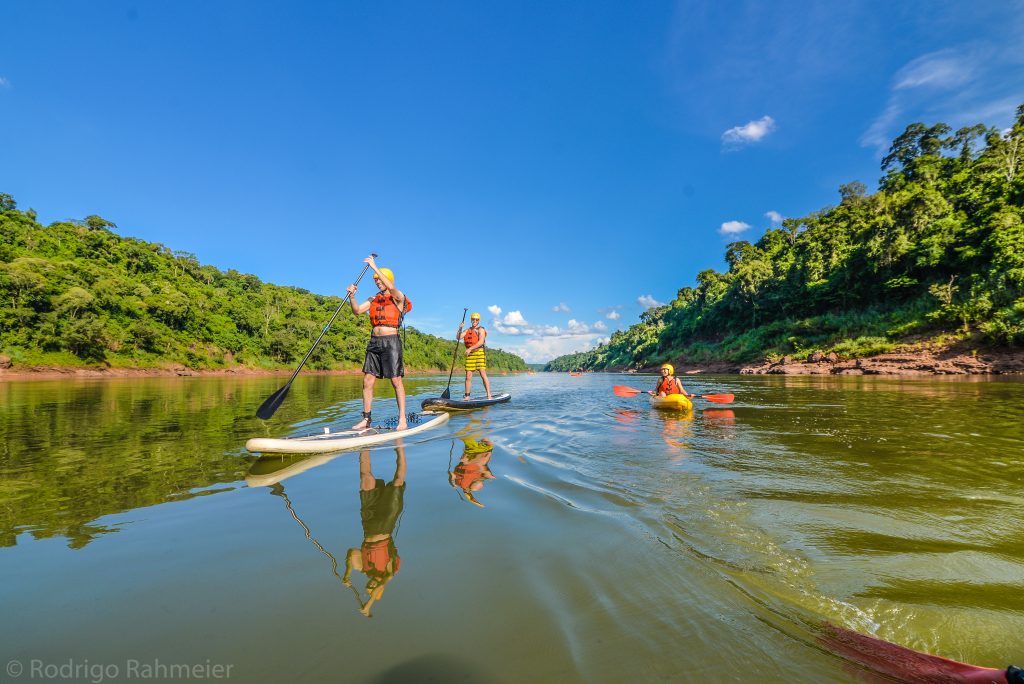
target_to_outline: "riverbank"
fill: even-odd
[[[755,375],[779,374],[784,375],[955,375],[1024,374],[1024,349],[970,346],[961,342],[946,344],[923,342],[904,345],[890,352],[854,359],[843,359],[834,354],[812,354],[805,359],[795,359],[789,356],[776,360],[767,360],[759,364],[735,364],[719,363],[695,365],[680,362],[677,366],[677,374],[694,374],[731,373]]]
[[[47,366],[11,366],[6,368],[0,367],[0,382],[28,380],[168,377],[266,376],[287,376],[294,372],[294,368],[268,369],[239,366],[220,369],[192,369],[180,364],[159,368],[81,367]],[[363,375],[360,369],[313,370],[303,368],[302,375]],[[444,371],[436,369],[407,369],[405,375],[436,375]],[[526,372],[492,369],[490,375],[503,375]],[[455,372],[459,373],[464,370],[456,367]]]
[[[833,353],[827,355],[816,353],[803,360],[789,356],[752,364],[740,364],[725,362],[694,364],[681,359],[671,359],[678,375],[720,374],[771,375],[891,375],[912,376],[947,375],[1024,374],[1024,349],[973,346],[960,342],[945,344],[933,342],[921,342],[901,346],[890,352],[854,359],[844,359]],[[638,372],[657,372],[657,366],[651,366]],[[606,369],[611,372],[631,372],[624,368]]]

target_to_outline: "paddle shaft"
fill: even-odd
[[[453,375],[455,362],[456,362],[459,343],[459,333],[457,332],[455,340],[455,346],[453,354],[453,359],[445,392],[442,396],[442,398],[450,398],[450,385]],[[460,323],[459,332],[463,328],[466,314],[469,308],[464,308],[464,311],[462,319]]]
[[[324,327],[316,340],[298,365],[286,384],[266,401],[257,412],[257,416],[266,419],[273,415],[290,386],[323,338],[344,307],[349,301],[352,295],[348,292],[345,297],[328,322]],[[358,284],[369,268],[367,263],[353,284]],[[378,254],[370,254],[374,259]]]

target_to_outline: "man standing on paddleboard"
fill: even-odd
[[[474,311],[471,315],[471,328],[463,333],[463,326],[461,322],[458,331],[458,337],[462,339],[466,347],[465,375],[465,400],[470,399],[471,393],[472,375],[474,371],[478,371],[483,382],[486,393],[488,399],[493,399],[486,370],[486,357],[484,348],[487,332],[485,328],[480,325],[480,314]]]
[[[374,281],[380,292],[361,304],[357,304],[355,296],[357,285],[353,284],[348,287],[353,314],[360,315],[368,312],[372,326],[371,336],[362,370],[364,374],[362,390],[363,402],[363,419],[351,428],[356,430],[370,427],[374,385],[377,378],[389,378],[395,391],[398,408],[398,422],[395,430],[403,430],[407,428],[405,404],[403,349],[399,331],[404,316],[412,307],[411,301],[394,285],[394,273],[389,268],[377,268],[374,257],[370,256],[363,261],[374,271]]]

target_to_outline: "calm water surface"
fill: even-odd
[[[358,377],[308,377],[297,381],[281,411],[267,424],[252,417],[257,406],[283,382],[280,377],[0,383],[0,659],[3,663],[42,664],[117,667],[117,680],[129,680],[131,662],[230,667],[232,681],[687,681],[854,682],[868,676],[822,645],[821,625],[831,623],[945,656],[994,667],[1024,663],[1024,381],[1008,379],[936,379],[705,377],[689,380],[691,391],[736,393],[731,409],[699,401],[693,415],[653,411],[643,398],[613,397],[612,384],[654,385],[650,376],[540,374],[493,378],[495,390],[513,392],[513,403],[455,416],[447,425],[392,445],[316,459],[252,457],[243,448],[245,439],[342,429],[359,419]],[[400,497],[370,505],[378,526],[392,526],[391,569],[375,579],[345,564],[364,542],[360,487],[362,482],[406,480]],[[445,378],[410,378],[410,407],[443,390]],[[395,404],[381,388],[374,418],[393,416]],[[79,671],[66,681],[95,681],[96,670]]]

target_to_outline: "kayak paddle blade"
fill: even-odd
[[[621,386],[617,385],[613,387],[613,392],[616,396],[625,397],[632,397],[642,392],[641,391],[627,386]]]
[[[257,417],[264,420],[270,419],[280,406],[287,394],[290,388],[290,383],[288,383],[268,398],[259,408],[256,413]]]
[[[701,395],[702,398],[713,403],[720,403],[724,404],[733,403],[734,399],[734,394],[712,394],[710,395]]]

